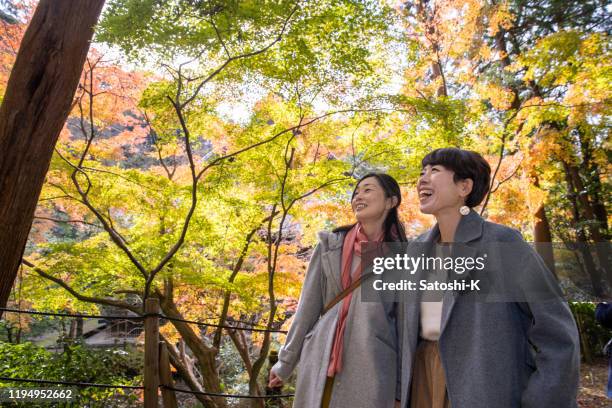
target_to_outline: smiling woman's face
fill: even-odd
[[[383,188],[375,177],[369,177],[364,179],[359,183],[354,192],[351,203],[352,208],[358,221],[362,222],[372,220],[384,219],[389,211],[393,206],[394,202],[393,198],[387,198]]]
[[[420,209],[422,213],[435,215],[446,210],[455,211],[464,204],[466,198],[471,191],[473,181],[469,179],[454,181],[454,172],[441,165],[426,165],[422,170],[417,183],[417,189],[419,197]]]

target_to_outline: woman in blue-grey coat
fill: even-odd
[[[405,300],[401,309],[402,382],[401,405],[407,408],[568,408],[577,406],[576,399],[579,380],[579,339],[577,329],[568,305],[559,294],[558,285],[540,257],[523,239],[519,231],[486,221],[471,208],[480,204],[488,191],[490,180],[490,166],[478,153],[455,148],[444,148],[433,151],[422,160],[422,171],[417,184],[421,212],[434,215],[437,224],[414,242],[412,246],[440,247],[435,243],[450,243],[450,253],[456,250],[488,265],[482,270],[471,265],[467,272],[454,270],[444,272],[446,281],[480,282],[484,287],[444,291],[440,299],[424,301],[424,292]]]
[[[596,319],[602,326],[612,330],[612,304],[608,303],[600,303],[596,306],[595,315]],[[612,338],[607,343],[604,348],[604,353],[609,357],[608,370],[607,397],[612,399]]]
[[[361,300],[361,289],[355,289],[327,311],[328,306],[345,289],[351,288],[352,282],[358,281],[362,273],[361,267],[362,243],[375,242],[406,241],[397,210],[402,200],[399,184],[390,175],[374,173],[365,176],[357,183],[351,199],[351,204],[357,223],[346,227],[341,227],[331,232],[321,232],[307,271],[297,310],[284,345],[280,350],[278,363],[271,368],[269,387],[277,387],[285,383],[297,366],[297,375],[294,408],[392,408],[398,405],[400,388],[397,362],[399,353],[397,341],[397,304],[390,302],[366,302]]]

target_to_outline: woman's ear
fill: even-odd
[[[387,209],[389,209],[389,210],[397,206],[399,201],[398,197],[397,196],[394,196],[390,197],[390,207],[389,205],[389,201],[387,201],[388,206]]]
[[[473,180],[469,178],[467,178],[460,181],[460,192],[461,196],[465,198],[466,197],[472,192],[473,186]]]

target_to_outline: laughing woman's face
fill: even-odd
[[[422,170],[417,183],[417,189],[419,197],[420,209],[422,213],[436,215],[446,210],[455,211],[464,204],[466,198],[471,191],[473,181],[469,179],[454,181],[454,172],[441,165],[426,165]]]
[[[386,217],[387,212],[392,208],[394,202],[392,198],[387,198],[383,188],[375,177],[369,177],[364,179],[359,183],[354,192],[351,203],[352,208],[358,221],[362,222],[370,220],[377,220]]]

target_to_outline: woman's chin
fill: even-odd
[[[371,218],[367,216],[367,214],[356,213],[355,216],[356,220],[361,223],[368,221]]]
[[[363,224],[365,222],[374,222],[384,220],[384,216],[378,213],[373,213],[373,214],[363,210],[356,213],[355,212],[355,217],[357,221]]]
[[[425,205],[420,205],[420,209],[421,213],[425,214],[429,214],[429,215],[433,214],[434,210],[429,206]]]

